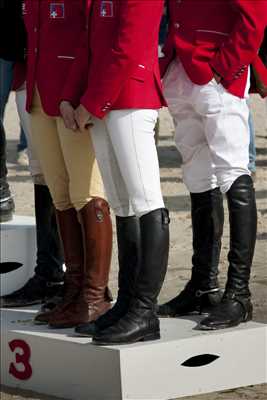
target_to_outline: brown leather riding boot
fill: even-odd
[[[82,289],[78,299],[67,308],[61,314],[49,321],[49,326],[56,329],[73,327],[80,324],[93,321],[110,309],[112,300],[108,288],[108,281],[111,261],[112,243],[112,227],[108,203],[104,199],[98,198],[94,198],[85,206],[78,213],[83,235],[84,259],[84,268]]]
[[[57,218],[57,222],[63,246],[66,269],[64,281],[64,292],[63,301],[50,311],[40,313],[35,317],[34,322],[36,324],[46,324],[63,313],[66,308],[68,308],[71,303],[77,299],[81,291],[83,278],[84,260],[83,243],[83,239],[81,226],[78,220],[77,211],[73,208],[63,211],[56,211]]]

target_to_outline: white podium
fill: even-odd
[[[13,220],[9,222],[0,224],[0,263],[1,296],[11,293],[24,285],[29,278],[33,275],[36,259],[35,217],[14,216]]]
[[[238,328],[212,332],[203,332],[195,330],[197,319],[167,319],[161,320],[162,339],[158,341],[111,347],[100,347],[92,344],[91,339],[74,337],[72,330],[57,331],[44,327],[34,326],[31,320],[36,312],[32,309],[16,310],[2,310],[1,339],[1,380],[4,385],[37,391],[37,392],[74,400],[165,400],[266,382],[266,325],[254,322],[243,324]]]

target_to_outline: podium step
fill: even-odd
[[[92,344],[90,338],[75,337],[72,330],[52,330],[45,326],[43,327],[33,325],[32,320],[37,310],[33,308],[24,309],[2,309],[1,338],[1,381],[3,385],[25,389],[73,400],[164,400],[257,384],[266,382],[266,325],[254,322],[243,324],[237,328],[213,332],[203,332],[195,330],[199,317],[175,319],[161,319],[162,339],[157,341],[120,346],[100,347]]]

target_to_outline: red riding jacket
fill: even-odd
[[[59,103],[64,85],[68,78],[68,74],[76,55],[77,50],[88,35],[87,32],[88,12],[92,0],[26,0],[24,6],[24,16],[28,37],[27,70],[27,103],[26,107],[29,112],[31,107],[34,89],[36,85],[40,94],[43,109],[50,116],[59,116]],[[78,78],[85,86],[87,81],[87,74]]]
[[[200,85],[204,84],[211,80],[215,71],[223,77],[221,82],[228,91],[235,95],[240,97],[244,96],[247,80],[248,68],[251,64],[260,82],[267,87],[267,70],[258,56],[258,51],[263,39],[264,29],[267,24],[267,0],[168,0],[170,16],[170,30],[163,51],[165,57],[160,60],[161,74],[165,73],[170,62],[177,56],[182,63],[188,75],[193,82]],[[267,95],[263,90],[262,95]]]
[[[159,25],[163,9],[163,0],[107,0],[93,0],[91,13],[89,21],[89,47],[87,51],[89,62],[87,66],[85,62],[86,43],[80,53],[80,59],[78,58],[73,66],[71,77],[66,85],[61,98],[70,101],[75,106],[81,102],[89,112],[102,119],[108,111],[116,109],[141,108],[149,108],[156,109],[166,104],[163,97],[158,62],[158,35]],[[84,74],[85,67],[87,69],[88,81],[81,99],[77,96],[82,85],[77,78],[80,74]]]

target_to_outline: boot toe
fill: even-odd
[[[80,336],[92,337],[92,336],[96,335],[97,331],[98,331],[95,322],[91,322],[91,323],[82,324],[77,326],[75,329],[75,333]]]

